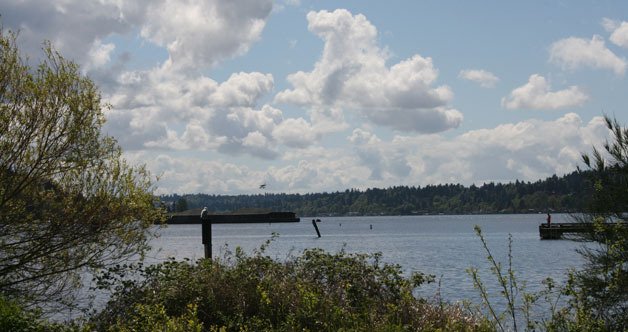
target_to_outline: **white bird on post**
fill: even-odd
[[[201,213],[201,219],[205,219],[207,217],[208,213],[207,207],[204,207]]]

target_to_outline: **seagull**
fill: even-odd
[[[266,183],[264,183],[258,187],[260,188],[258,189],[265,189],[266,187]]]
[[[204,207],[201,213],[201,219],[205,219],[207,217],[208,213],[207,207]]]

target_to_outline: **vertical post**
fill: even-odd
[[[204,246],[204,252],[205,258],[211,259],[212,257],[212,230],[211,219],[206,217],[202,217],[201,219],[202,227],[202,242]]]
[[[314,227],[319,238],[321,237],[321,235],[319,231],[318,227],[316,223],[316,220],[312,219],[312,223]]]

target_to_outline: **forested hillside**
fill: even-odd
[[[235,211],[245,209],[268,209],[278,211],[293,211],[302,216],[345,215],[397,215],[430,214],[514,213],[559,212],[581,212],[584,204],[590,196],[592,186],[586,173],[577,171],[561,177],[554,176],[536,182],[488,183],[478,186],[473,185],[466,187],[458,184],[429,185],[424,187],[416,186],[400,186],[383,189],[376,188],[364,190],[349,189],[342,192],[298,194],[292,194],[224,195],[199,194],[183,195],[165,195],[160,198],[171,211],[208,207],[209,211],[220,212]]]

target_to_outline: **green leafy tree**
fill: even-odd
[[[583,161],[593,172],[593,194],[587,213],[578,220],[595,223],[594,231],[583,236],[584,240],[596,242],[597,246],[587,246],[579,251],[587,261],[584,269],[573,274],[569,289],[573,296],[575,306],[581,314],[590,314],[593,319],[603,321],[608,329],[620,331],[628,329],[628,227],[626,213],[628,209],[628,128],[621,126],[616,119],[605,117],[606,123],[612,134],[612,142],[605,142],[602,152],[595,147],[591,157],[583,154]]]
[[[43,48],[43,60],[36,68],[30,67],[19,52],[14,32],[0,30],[0,291],[4,296],[33,304],[70,299],[71,290],[79,285],[81,271],[116,263],[147,250],[147,228],[162,217],[161,211],[155,207],[151,177],[144,167],[130,166],[121,156],[121,150],[114,139],[102,134],[101,129],[104,122],[103,105],[98,89],[91,80],[82,74],[76,64],[63,58],[46,42]]]

